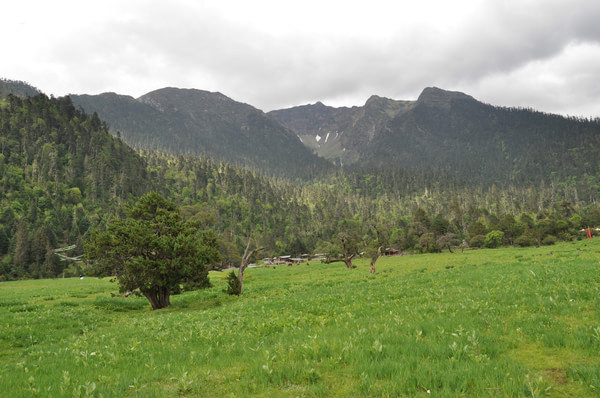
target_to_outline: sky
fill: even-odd
[[[415,100],[425,87],[433,86],[466,93],[485,103],[502,106],[518,106],[571,116],[600,117],[600,1],[596,0],[413,0],[367,1],[289,0],[162,0],[21,0],[5,1],[2,7],[3,53],[0,59],[0,78],[26,81],[49,95],[116,93],[137,97],[163,87],[193,88],[221,92],[229,97],[267,111],[320,101],[331,106],[361,106],[372,94],[400,100]]]

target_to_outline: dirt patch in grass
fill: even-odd
[[[566,369],[556,368],[546,368],[548,369],[544,369],[544,371],[546,378],[555,384],[564,384],[568,382],[567,373]]]

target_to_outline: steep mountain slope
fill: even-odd
[[[343,149],[341,143],[340,131],[342,133],[350,130],[352,122],[359,108],[355,107],[351,108],[335,108],[327,106],[320,102],[313,105],[305,105],[283,110],[269,112],[268,115],[293,131],[297,134],[305,145],[321,156],[330,159],[337,159],[342,153]]]
[[[38,89],[25,82],[21,81],[17,81],[6,79],[0,78],[0,98],[6,97],[10,94],[20,97],[39,95],[40,91]]]
[[[90,112],[97,112],[101,118],[109,123],[113,132],[119,131],[125,141],[134,147],[165,151],[176,154],[201,154],[236,164],[254,167],[272,174],[309,178],[330,166],[328,162],[315,156],[301,142],[296,135],[252,106],[234,101],[222,94],[192,89],[163,88],[147,94],[137,99],[110,93],[92,96],[88,95],[71,96],[75,104]]]
[[[442,168],[466,179],[484,183],[512,181],[518,183],[531,183],[538,184],[542,181],[566,181],[570,179],[600,174],[600,164],[596,161],[600,147],[600,125],[599,121],[579,120],[522,109],[498,108],[479,102],[467,95],[435,89],[425,89],[411,111],[392,119],[363,153],[368,164],[381,165],[392,159],[401,165]]]
[[[301,138],[303,143],[320,156],[340,164],[349,164],[357,162],[360,158],[360,150],[371,142],[378,131],[385,127],[386,123],[394,117],[411,109],[414,104],[410,101],[397,101],[373,95],[375,96],[370,97],[363,107],[337,108],[326,106],[320,102],[313,105],[306,105],[283,110],[270,111],[268,115],[293,131]]]
[[[308,145],[317,153],[333,161],[364,166],[387,167],[393,166],[430,167],[443,170],[464,179],[488,184],[495,182],[539,183],[543,181],[562,181],[600,173],[600,164],[596,161],[600,145],[600,121],[569,118],[522,109],[500,108],[484,104],[463,93],[446,91],[438,88],[426,88],[416,101],[396,101],[372,96],[363,107],[335,109],[319,104],[270,112],[269,116],[296,132],[306,143],[327,133],[331,135],[326,145]]]
[[[65,264],[58,264],[52,250],[63,245],[78,244],[81,251],[81,243],[91,227],[101,222],[104,218],[117,213],[121,205],[142,194],[150,185],[145,162],[129,147],[108,133],[106,124],[100,121],[96,114],[89,115],[77,110],[68,97],[51,99],[42,94],[32,97],[10,96],[0,100],[0,209],[0,259],[0,267],[9,267],[0,273],[11,277],[38,276],[56,276]]]

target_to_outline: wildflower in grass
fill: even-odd
[[[377,352],[381,353],[383,349],[383,345],[381,344],[379,340],[375,340],[372,346],[373,349]]]

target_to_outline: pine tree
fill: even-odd
[[[26,222],[24,218],[21,218],[17,225],[17,229],[15,239],[15,249],[13,259],[13,263],[14,271],[17,277],[23,277],[27,275],[29,271],[30,253],[30,244],[28,231]]]

